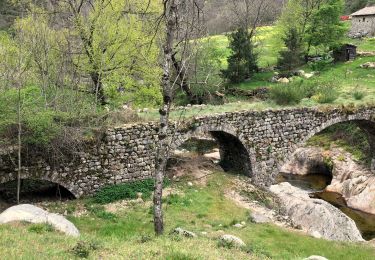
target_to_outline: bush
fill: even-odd
[[[337,98],[338,97],[338,93],[336,89],[336,85],[333,83],[326,83],[321,85],[317,88],[317,92],[313,97],[314,100],[321,104],[326,104],[334,102]]]
[[[280,84],[272,88],[270,92],[270,97],[279,105],[287,105],[298,104],[304,98],[310,97],[314,90],[309,85],[305,85],[303,81],[298,81],[300,82],[294,82],[287,85],[283,84]]]
[[[315,71],[323,71],[325,70],[333,64],[334,60],[330,54],[326,54],[324,55],[323,56],[321,60],[320,60],[309,62],[308,64],[311,69]]]
[[[79,241],[71,250],[71,251],[76,257],[83,258],[87,258],[89,257],[90,251],[96,250],[99,248],[98,244],[91,242]]]
[[[136,181],[117,185],[113,185],[109,186],[103,188],[94,195],[93,200],[95,203],[104,204],[109,203],[120,200],[127,199],[136,199],[138,193],[142,193],[142,198],[149,198],[154,190],[154,179],[148,179],[146,180]],[[166,180],[164,185],[168,185],[168,180]]]
[[[353,91],[353,96],[355,100],[362,100],[364,98],[365,94],[364,92],[359,91],[355,91],[354,93]]]

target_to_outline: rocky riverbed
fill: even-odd
[[[320,148],[312,147],[298,149],[293,156],[291,161],[282,167],[282,173],[278,181],[281,182],[288,182],[307,193],[312,200],[319,199],[326,201],[333,205],[355,221],[364,238],[369,240],[375,238],[375,174],[367,167],[356,161],[351,154],[339,148],[334,147],[328,151]]]

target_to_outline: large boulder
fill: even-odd
[[[281,168],[281,172],[289,173],[297,175],[305,175],[317,173],[321,174],[324,173],[331,172],[332,176],[332,180],[325,190],[329,192],[334,192],[340,194],[344,199],[349,207],[358,210],[371,214],[375,214],[375,175],[367,168],[356,161],[350,153],[346,152],[342,148],[333,147],[328,151],[315,147],[304,147],[296,150],[290,161]],[[330,161],[330,165],[326,164]]]
[[[24,221],[26,222],[38,224],[43,223],[48,224],[52,226],[57,230],[71,236],[78,237],[80,234],[78,230],[75,225],[60,215],[48,212],[42,209],[32,205],[28,204],[23,204],[15,206],[9,208],[0,214],[0,224],[4,224],[12,222]]]
[[[310,198],[308,192],[299,188],[295,187],[288,183],[285,182],[280,184],[271,186],[270,190],[280,198],[281,205],[284,210],[286,215],[288,215],[295,226],[299,226],[308,233],[315,236],[318,234],[323,238],[330,240],[345,241],[364,241],[354,221],[348,217],[338,209],[327,202],[323,201],[323,200]]]
[[[316,173],[321,173],[327,171],[327,168],[324,157],[324,151],[322,148],[310,147],[302,148],[297,149],[295,153],[293,154],[291,159],[286,164],[281,167],[281,172],[289,173],[297,175],[306,175]]]
[[[327,191],[334,192],[341,194],[349,207],[355,209],[371,214],[375,214],[375,176],[371,171],[371,170],[355,161],[352,155],[340,149],[331,149],[331,159],[333,163],[333,168],[332,172],[333,178],[331,184],[326,189]]]

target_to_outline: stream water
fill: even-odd
[[[375,215],[370,214],[357,210],[348,207],[343,197],[339,194],[323,190],[329,185],[331,181],[331,177],[327,175],[320,175],[316,174],[303,176],[284,173],[280,173],[277,179],[278,183],[284,182],[288,182],[294,186],[304,189],[310,192],[310,197],[321,199],[326,201],[338,208],[349,217],[354,220],[364,239],[366,240],[370,240],[375,238]]]

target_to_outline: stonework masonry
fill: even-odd
[[[244,111],[220,114],[196,118],[182,124],[174,124],[170,133],[171,149],[175,149],[192,137],[210,132],[220,145],[221,159],[227,167],[245,171],[253,180],[255,184],[262,186],[269,186],[273,183],[280,167],[296,149],[304,145],[308,139],[330,126],[338,123],[351,121],[356,123],[368,134],[370,146],[375,147],[375,135],[374,106],[350,111],[335,109],[302,108],[260,111]],[[158,128],[158,123],[144,123],[113,128],[107,130],[102,140],[97,146],[89,148],[78,155],[78,160],[55,167],[50,167],[44,159],[36,156],[22,169],[22,178],[45,180],[57,183],[69,190],[74,196],[78,197],[90,195],[104,186],[138,180],[152,178],[155,166],[155,155],[158,138],[157,134]],[[0,152],[0,184],[16,179],[17,174],[15,150]]]

